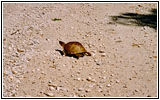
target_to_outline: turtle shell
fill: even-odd
[[[67,54],[75,54],[87,52],[86,50],[81,43],[77,42],[70,42],[64,45],[64,52]]]

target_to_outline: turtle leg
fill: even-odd
[[[88,55],[86,56],[91,56],[91,53],[87,52],[84,53]]]
[[[59,52],[60,52],[62,56],[66,56],[66,54],[64,50],[62,51],[59,50]]]
[[[78,59],[80,58],[78,57],[83,57],[85,55],[82,53],[78,53],[74,55],[76,56],[75,57]]]
[[[67,55],[64,50],[62,52],[65,57]]]

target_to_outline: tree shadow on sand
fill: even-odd
[[[119,16],[111,16],[112,20],[116,23],[125,25],[129,25],[142,26],[148,26],[156,30],[157,30],[157,9],[153,9],[149,12],[151,12],[151,14],[145,14],[131,13],[124,13]]]

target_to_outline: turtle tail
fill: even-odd
[[[64,48],[65,43],[61,41],[59,41],[59,44]]]
[[[87,52],[86,51],[87,56],[91,56],[91,53]]]

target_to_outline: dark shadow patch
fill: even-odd
[[[77,56],[73,55],[69,54],[71,55],[67,54],[66,56],[71,57],[78,59],[79,59]],[[63,51],[59,50],[60,49],[55,49],[55,51],[57,51],[63,56],[64,55]]]
[[[142,26],[148,26],[155,29],[156,31],[157,29],[157,9],[153,9],[149,12],[152,12],[149,14],[145,14],[131,13],[124,13],[119,16],[111,16],[112,20],[116,23],[125,25],[129,25]]]
[[[66,54],[68,55],[65,56],[72,57],[78,59],[79,59],[77,56],[73,55]]]

